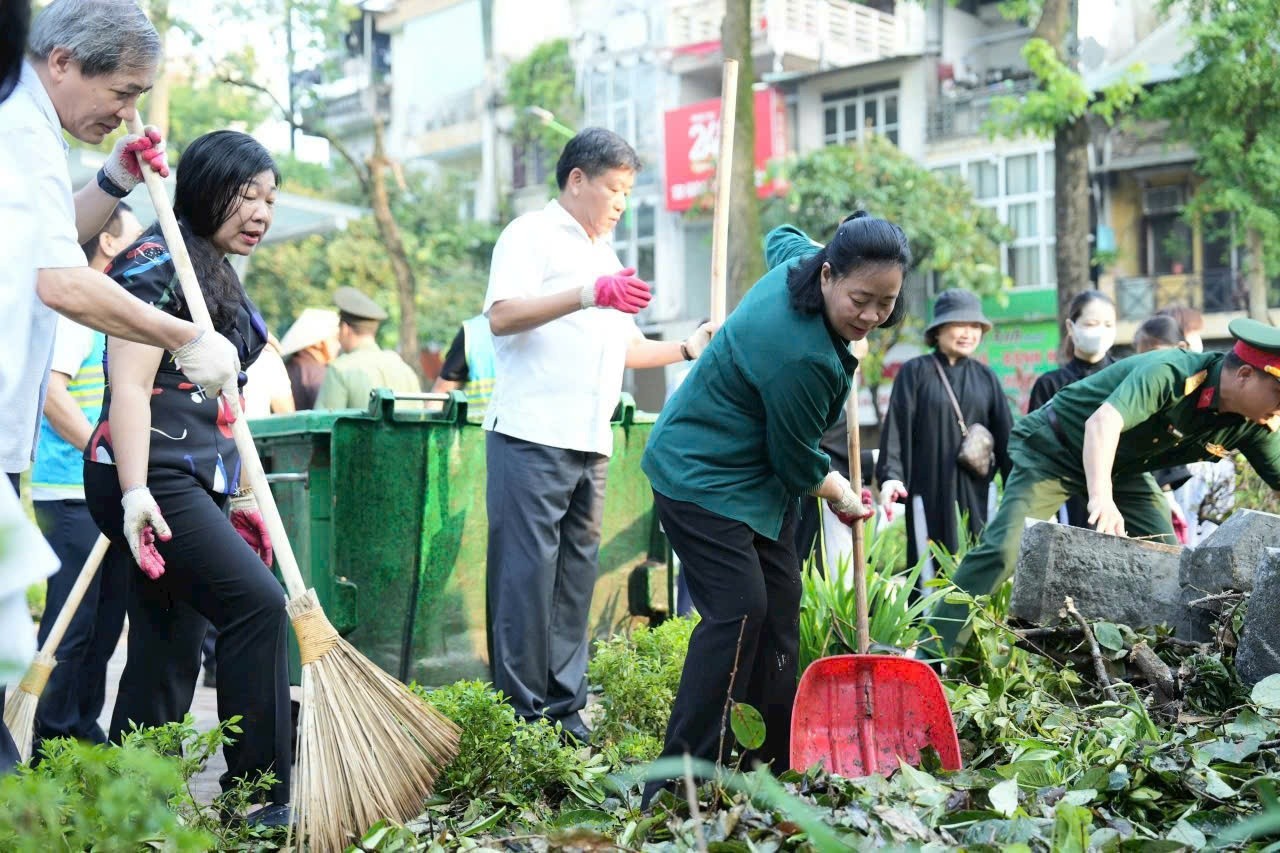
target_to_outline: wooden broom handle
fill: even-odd
[[[246,420],[241,409],[238,394],[227,400],[235,419],[232,425],[233,437],[241,458],[242,476],[252,489],[272,542],[276,563],[291,599],[305,594],[306,588],[276,505]],[[136,155],[179,279],[183,295],[195,324],[209,333],[213,330],[212,322],[162,178],[149,167],[141,155]],[[137,113],[127,122],[129,133],[141,135],[144,131]]]
[[[852,527],[853,558],[856,618],[855,623],[858,654],[867,654],[869,647],[869,621],[867,591],[867,574],[864,549],[864,521],[855,521]],[[847,439],[849,459],[850,482],[855,494],[860,498],[862,487],[860,444],[860,428],[858,416],[858,373],[856,369],[851,379],[851,386],[846,405]]]
[[[53,625],[40,651],[55,656],[58,647],[88,588],[91,584],[110,545],[110,541],[101,533],[97,538],[67,598],[63,604]]]
[[[719,325],[724,322],[726,314],[727,260],[730,194],[732,179],[733,144],[735,132],[738,70],[738,61],[726,58],[723,63],[720,121],[720,142],[716,173],[716,188],[713,217],[710,314],[711,323]]]

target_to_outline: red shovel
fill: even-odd
[[[850,779],[878,773],[887,777],[898,769],[900,760],[917,766],[922,748],[931,745],[939,754],[943,768],[957,771],[962,765],[955,726],[943,686],[934,671],[922,661],[890,656],[868,654],[869,628],[864,547],[862,523],[853,524],[853,554],[858,654],[819,658],[808,667],[799,682],[791,725],[790,767],[801,772],[820,762],[830,772]],[[856,495],[861,492],[861,476],[856,375],[846,406],[850,478]]]

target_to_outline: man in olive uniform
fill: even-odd
[[[375,339],[379,324],[389,316],[376,302],[354,288],[342,287],[335,292],[334,303],[339,312],[338,338],[342,354],[330,364],[316,399],[315,409],[367,408],[373,388],[387,388],[399,393],[418,393],[422,389],[417,374],[393,351],[380,349]]]
[[[965,556],[952,579],[957,586],[975,595],[990,593],[1014,571],[1026,518],[1048,519],[1069,496],[1087,496],[1089,519],[1100,533],[1156,538],[1175,545],[1167,502],[1149,472],[1201,460],[1212,460],[1240,450],[1268,486],[1280,487],[1280,330],[1254,320],[1236,319],[1228,327],[1236,342],[1231,352],[1196,353],[1180,349],[1157,351],[1123,360],[1060,390],[1050,403],[1027,416],[1013,429],[1009,449],[1013,464],[998,511],[988,525],[978,545]],[[942,604],[930,618],[944,649],[953,650],[969,636],[966,604]]]

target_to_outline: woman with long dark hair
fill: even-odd
[[[906,236],[897,225],[859,212],[842,223],[824,248],[790,225],[773,230],[765,240],[771,270],[750,289],[662,410],[641,463],[653,486],[657,511],[686,576],[692,601],[702,618],[693,632],[662,753],[725,761],[731,740],[722,738],[727,695],[760,709],[768,732],[762,747],[750,756],[779,770],[788,767],[791,713],[796,689],[801,574],[793,533],[800,495],[823,497],[848,525],[873,513],[818,445],[843,408],[857,362],[849,347],[873,329],[898,322],[904,310],[898,295],[911,257]],[[646,789],[646,799],[658,789],[656,781]]]
[[[218,712],[222,721],[239,714],[243,731],[225,750],[228,768],[221,781],[225,791],[238,779],[272,771],[278,781],[269,793],[270,804],[249,818],[273,826],[287,822],[291,750],[284,594],[270,570],[271,546],[251,495],[237,494],[241,464],[228,424],[230,409],[215,391],[187,382],[168,351],[109,337],[106,362],[107,384],[103,413],[85,451],[85,495],[94,520],[113,543],[106,559],[130,562],[128,655],[110,728],[114,740],[134,724],[155,726],[181,719],[189,708],[200,666],[201,643],[208,623],[218,629]],[[183,154],[177,176],[174,208],[215,328],[237,347],[243,368],[255,361],[267,338],[263,321],[226,257],[251,254],[271,225],[279,172],[269,153],[249,135],[219,130],[196,139]],[[190,318],[165,237],[155,225],[116,258],[106,273],[134,295],[177,317]]]

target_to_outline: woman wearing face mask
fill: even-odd
[[[170,351],[109,337],[105,364],[108,383],[101,416],[85,450],[85,497],[94,522],[112,542],[105,559],[122,565],[119,576],[127,578],[128,654],[109,731],[116,741],[133,725],[156,726],[180,720],[191,705],[207,624],[217,627],[218,714],[222,721],[239,714],[243,731],[225,749],[227,768],[220,781],[225,792],[241,778],[272,771],[278,782],[265,794],[270,803],[248,817],[252,822],[272,826],[287,824],[292,748],[284,594],[270,570],[271,544],[251,495],[237,494],[240,466],[226,405],[215,391],[190,384],[178,369]],[[243,369],[253,363],[268,339],[265,325],[226,256],[251,254],[271,225],[279,173],[269,153],[249,135],[219,130],[196,139],[183,154],[177,176],[174,209],[215,329],[237,347]],[[118,256],[106,273],[135,296],[183,319],[190,319],[166,238],[155,225]]]
[[[1115,340],[1116,312],[1114,303],[1108,295],[1096,290],[1088,290],[1077,295],[1071,302],[1068,310],[1066,351],[1067,361],[1063,366],[1042,375],[1035,382],[1029,399],[1028,414],[1042,407],[1065,386],[1097,372],[1116,361],[1109,351]],[[1089,527],[1087,503],[1082,497],[1072,497],[1059,512],[1059,521],[1077,527]]]
[[[917,544],[932,540],[954,553],[960,548],[962,532],[957,521],[957,509],[968,517],[967,535],[976,538],[987,523],[990,488],[996,473],[1007,474],[1011,465],[1006,450],[1013,417],[996,373],[972,356],[992,324],[984,315],[978,297],[966,291],[951,290],[939,294],[933,308],[934,319],[925,331],[925,342],[935,351],[904,362],[894,381],[882,432],[876,471],[882,506],[905,498],[908,503],[908,566],[929,555]],[[992,434],[995,463],[981,476],[958,462],[965,431],[977,425],[985,426]],[[923,509],[923,520],[913,508],[918,496]],[[964,419],[963,432],[955,410],[957,404]]]

